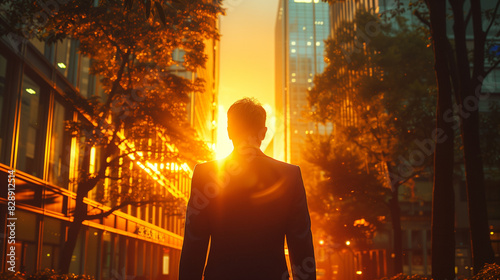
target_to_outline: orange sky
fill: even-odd
[[[274,111],[274,30],[277,12],[278,0],[227,0],[223,2],[227,13],[221,20],[220,65],[220,88],[219,97],[220,111],[218,134],[217,157],[219,158],[228,154],[232,147],[227,136],[225,115],[230,105],[235,101],[244,97],[255,97],[263,104],[269,104],[268,108]]]

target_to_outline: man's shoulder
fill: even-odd
[[[248,159],[248,163],[252,164],[253,163],[257,165],[262,165],[262,167],[268,166],[272,166],[274,168],[280,169],[284,171],[292,172],[300,169],[299,165],[296,165],[284,162],[266,155],[261,155],[263,156],[258,156],[254,158]],[[221,169],[227,168],[227,165],[238,165],[237,161],[231,160],[233,159],[229,156],[222,159],[213,160],[202,163],[198,163],[195,167],[195,171],[203,173],[216,170]],[[237,166],[233,166],[234,169]]]
[[[282,169],[292,171],[290,170],[295,170],[299,169],[299,166],[281,161],[277,159],[267,156],[265,158],[266,161],[267,159],[268,163]]]

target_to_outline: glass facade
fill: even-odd
[[[66,39],[51,46],[35,39],[28,43],[23,54],[13,50],[9,43],[0,38],[0,179],[7,183],[8,170],[16,170],[16,244],[16,270],[30,274],[45,268],[58,269],[60,257],[66,240],[75,204],[76,183],[83,172],[95,172],[100,169],[102,150],[86,145],[86,136],[76,137],[67,130],[68,121],[90,122],[74,103],[75,97],[106,96],[97,77],[90,73],[91,60],[78,52],[78,41]],[[99,279],[130,279],[131,275],[148,279],[176,279],[182,241],[184,218],[182,205],[173,193],[186,200],[190,191],[189,185],[192,171],[187,164],[172,162],[158,156],[154,168],[161,172],[162,179],[161,184],[154,180],[154,176],[134,160],[125,158],[118,169],[106,171],[111,177],[125,171],[130,174],[128,183],[144,184],[147,179],[152,182],[148,187],[152,192],[144,198],[163,197],[174,201],[163,205],[129,206],[103,218],[85,222],[82,226],[71,258],[70,273],[89,274]],[[201,73],[190,74],[205,78],[208,94],[193,95],[190,111],[191,121],[201,137],[211,144],[216,140],[212,122],[216,117],[218,82],[218,42],[212,41],[207,44],[208,65]],[[117,194],[113,200],[105,200],[106,196],[127,184],[112,186],[109,180],[104,180],[84,198],[89,210],[104,211],[122,198]],[[0,245],[4,253],[8,247],[6,219],[8,215],[7,188],[0,188]],[[163,152],[176,148],[154,132],[150,138],[132,144]],[[6,253],[0,256],[1,271],[7,271]]]
[[[65,129],[66,121],[70,121],[71,113],[62,103],[56,100],[54,103],[54,107],[52,117],[52,125],[50,141],[49,163],[48,172],[48,181],[56,185],[67,189],[69,181],[70,160],[71,148],[71,134]]]
[[[314,132],[315,125],[307,120],[306,114],[308,110],[307,91],[312,87],[314,76],[322,72],[325,67],[324,56],[324,42],[330,35],[329,4],[319,1],[309,1],[289,0],[280,2],[278,18],[276,26],[276,72],[277,76],[276,103],[278,119],[281,123],[277,125],[277,135],[274,149],[279,158],[295,164],[302,163],[302,152],[304,140],[307,134]],[[283,158],[279,155],[283,149]]]
[[[7,81],[8,78],[7,73],[7,69],[8,65],[7,64],[8,60],[4,56],[0,55],[0,162],[5,164],[9,164],[9,159],[5,158],[9,151],[6,151],[7,141],[9,137],[8,132],[8,128],[7,126],[9,122],[8,108]]]
[[[46,122],[46,107],[47,96],[40,85],[32,80],[28,75],[24,75],[21,93],[20,118],[16,168],[39,178],[43,177],[43,165],[45,142],[45,131],[44,126]]]

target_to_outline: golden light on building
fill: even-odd
[[[94,174],[95,172],[95,164],[96,148],[94,147],[92,147],[90,151],[89,168],[89,172],[90,174]]]

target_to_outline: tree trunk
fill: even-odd
[[[464,74],[460,76],[460,81],[468,81],[467,85],[460,87],[463,91],[460,95],[461,98],[460,103],[467,112],[461,116],[461,125],[462,139],[464,147],[464,156],[468,201],[469,219],[474,273],[478,273],[483,266],[487,263],[493,263],[495,259],[490,240],[486,200],[484,178],[482,155],[480,147],[479,118],[479,98],[484,72],[484,55],[486,39],[486,35],[482,28],[482,19],[480,1],[471,1],[471,7],[474,35],[474,63],[472,80],[470,77],[470,69],[467,50],[465,47],[465,25],[461,24],[462,30],[458,30],[460,33],[455,32],[455,37],[460,36],[460,42],[463,46],[460,53],[464,65],[458,65],[458,69]],[[455,21],[459,20],[463,23],[463,4],[457,6],[454,12]],[[459,54],[457,48],[457,58]]]
[[[446,25],[446,4],[444,0],[429,0],[426,1],[430,14],[430,21],[432,38],[435,60],[435,68],[438,92],[436,123],[437,132],[436,141],[436,147],[434,157],[434,174],[432,218],[432,275],[434,280],[450,280],[455,278],[455,249],[454,226],[454,211],[453,168],[453,152],[454,148],[452,122],[445,121],[445,113],[452,110],[452,93],[450,77],[451,77],[448,66],[446,44],[447,46]]]
[[[74,219],[71,223],[68,231],[67,238],[61,253],[59,267],[61,273],[65,274],[69,273],[69,270],[71,262],[74,249],[76,245],[82,224],[84,218],[87,213],[86,205],[83,201],[84,195],[77,191],[77,195],[75,208]]]
[[[65,274],[69,273],[69,270],[72,258],[72,255],[77,242],[79,233],[82,225],[82,221],[78,221],[74,220],[70,225],[68,232],[68,236],[61,253],[60,265],[59,265],[61,273]]]
[[[401,219],[401,215],[398,198],[399,194],[399,186],[395,186],[392,191],[392,196],[389,202],[389,206],[392,219],[392,228],[394,236],[394,245],[393,243],[394,251],[394,270],[395,274],[403,273],[403,257],[402,238]]]

